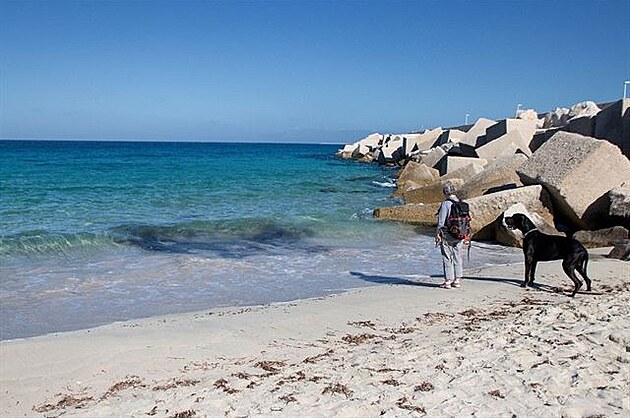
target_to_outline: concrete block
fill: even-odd
[[[612,216],[614,216],[630,218],[630,181],[629,183],[625,183],[613,189],[609,193],[609,198],[610,202],[609,213]]]
[[[444,131],[438,138],[434,145],[434,146],[438,146],[443,145],[450,142],[454,142],[454,143],[458,142],[465,137],[466,133],[462,131],[455,129],[450,129]]]
[[[382,134],[378,133],[373,133],[362,139],[358,141],[359,143],[374,149],[382,145],[384,137]]]
[[[550,128],[563,127],[567,125],[569,120],[572,117],[568,114],[570,113],[570,109],[566,108],[556,108],[555,110],[547,113],[544,118],[543,127],[546,129]]]
[[[567,127],[567,131],[585,136],[592,137],[594,136],[595,126],[595,122],[596,118],[589,116],[580,117],[572,118],[569,122]]]
[[[442,176],[443,179],[451,179],[458,178],[467,179],[471,178],[484,170],[484,166],[480,164],[468,164],[456,169],[451,171]]]
[[[422,163],[418,163],[410,160],[399,173],[397,179],[398,195],[411,188],[410,186],[419,187],[435,182],[439,175],[439,171]]]
[[[383,146],[381,147],[378,159],[379,164],[391,164],[395,163],[400,160],[403,156],[402,151],[402,136],[391,136],[386,139]]]
[[[552,196],[555,207],[571,222],[581,229],[596,229],[610,222],[608,192],[625,183],[630,183],[630,161],[621,152],[619,148],[609,142],[566,132],[558,132],[535,152],[517,171],[524,184],[542,184],[548,189]]]
[[[415,154],[422,150],[418,147],[417,138],[417,134],[409,134],[403,136],[402,150],[402,154],[406,157],[410,157]]]
[[[403,146],[403,151],[406,156],[410,156],[412,152],[419,151],[424,151],[432,148],[439,137],[443,132],[442,128],[439,127],[432,130],[428,130],[420,134],[407,134],[403,135],[405,139]]]
[[[516,171],[528,158],[523,154],[515,154],[513,155],[501,157],[488,164],[483,171],[473,176],[469,177],[465,184],[459,189],[458,196],[464,199],[467,199],[502,190],[517,188],[523,185]]]
[[[447,154],[445,150],[440,147],[433,147],[426,155],[422,156],[421,161],[423,163],[429,167],[435,168],[438,164]]]
[[[573,237],[580,242],[587,248],[592,248],[609,247],[614,246],[617,242],[625,240],[629,238],[629,233],[627,229],[621,226],[614,226],[614,227],[591,231],[579,231],[573,234]]]
[[[626,228],[630,229],[630,183],[625,183],[618,187],[613,189],[608,193],[609,207],[609,214],[612,220],[612,224],[625,226]]]
[[[338,158],[348,159],[352,158],[354,152],[357,148],[358,146],[355,142],[354,144],[350,144],[344,145],[344,147],[338,150],[336,154]]]
[[[444,200],[444,195],[442,190],[445,183],[448,181],[454,186],[456,190],[464,184],[464,180],[457,178],[451,179],[441,179],[430,184],[428,184],[422,187],[411,189],[401,195],[406,203],[422,203],[426,204],[431,203],[438,203]]]
[[[476,165],[482,168],[487,164],[487,160],[478,158],[467,157],[453,156],[448,155],[447,157],[441,160],[438,169],[441,175],[445,175],[450,174],[459,169],[471,164]]]
[[[609,258],[617,259],[625,261],[630,261],[630,239],[626,239],[616,244],[607,256]]]
[[[374,133],[354,143],[346,145],[336,153],[337,157],[348,159],[353,158],[362,160],[369,159],[373,159],[372,153],[382,145],[383,135],[378,133]]]
[[[485,144],[504,136],[510,132],[517,131],[521,134],[522,138],[529,142],[533,137],[536,131],[536,123],[532,121],[517,119],[504,119],[491,126],[486,129],[486,133]],[[478,144],[479,146],[484,144]]]
[[[357,147],[355,149],[352,154],[352,158],[357,159],[363,158],[371,152],[371,148],[364,144],[360,142],[359,142]]]
[[[530,144],[530,151],[534,152],[547,141],[556,133],[565,129],[560,127],[552,128],[537,131],[534,135]]]
[[[460,148],[464,144],[475,149],[478,145],[479,137],[484,137],[483,141],[485,141],[486,130],[491,126],[497,123],[496,121],[483,118],[479,118],[475,123],[465,135],[459,140]]]
[[[431,203],[429,204],[408,204],[397,206],[376,208],[373,212],[373,217],[378,218],[421,225],[426,226],[435,226],[437,223],[437,218],[436,214],[441,203]]]
[[[630,158],[630,99],[617,101],[600,111],[596,117],[594,133],[594,137],[600,139],[605,139],[618,146],[627,157]]]
[[[478,157],[475,146],[470,145],[460,142],[458,145],[461,156],[468,157]],[[485,136],[482,136],[478,138],[482,138]]]
[[[526,155],[531,155],[530,144],[532,137],[524,138],[520,130],[513,130],[487,143],[476,149],[476,152],[479,157],[484,159],[491,160],[498,158],[502,156],[511,155],[520,152]]]
[[[519,119],[531,121],[536,121],[538,120],[538,116],[534,109],[528,109],[524,110],[521,110],[517,113],[516,118]]]

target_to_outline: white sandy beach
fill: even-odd
[[[604,249],[592,251],[588,270],[593,280],[594,293],[580,292],[574,299],[561,291],[573,287],[557,262],[539,264],[537,291],[520,289],[523,264],[468,270],[462,289],[439,290],[440,278],[397,277],[410,283],[367,288],[329,297],[261,307],[221,309],[117,323],[93,329],[2,342],[0,366],[1,415],[5,417],[30,416],[161,416],[176,417],[209,416],[460,416],[544,416],[589,417],[630,416],[630,263],[604,258]]]

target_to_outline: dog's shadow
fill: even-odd
[[[524,288],[524,290],[531,290],[559,294],[567,294],[569,297],[574,288],[564,288],[557,286],[534,282],[530,287]],[[468,280],[499,282],[507,283],[514,286],[521,287],[523,283],[523,279],[518,278],[497,278],[489,277],[469,276],[471,277],[463,277]],[[591,295],[601,295],[601,292],[586,291],[582,290],[577,292],[578,294]]]
[[[391,285],[404,285],[426,287],[436,288],[440,286],[440,283],[431,282],[420,279],[410,279],[401,277],[367,274],[351,270],[350,274],[360,279],[373,283]],[[470,276],[464,276],[463,279],[467,281],[494,282],[505,284],[520,288],[523,282],[522,278],[509,278]],[[570,293],[572,290],[544,284],[535,283],[532,287],[526,288],[529,290],[541,291],[541,292],[561,294]],[[443,275],[431,275],[422,279],[430,279],[443,278]],[[596,292],[589,292],[581,291],[577,294],[596,295],[601,293]]]

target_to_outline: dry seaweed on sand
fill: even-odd
[[[361,327],[365,327],[373,329],[377,328],[376,327],[376,325],[371,321],[356,321],[354,322],[348,322],[347,324],[352,326]]]
[[[426,392],[430,391],[434,389],[434,385],[431,383],[427,381],[425,381],[419,384],[420,385],[415,386],[414,391],[419,391]]]
[[[163,385],[158,385],[152,388],[153,391],[164,391],[175,388],[180,387],[185,387],[197,385],[201,381],[194,379],[175,379]]]
[[[128,376],[123,380],[114,384],[102,395],[101,400],[106,399],[117,394],[119,392],[130,388],[145,387],[145,386],[139,376]]]
[[[185,365],[182,370],[183,372],[187,372],[195,370],[206,371],[213,369],[217,367],[219,363],[213,363],[206,361],[201,361],[197,362],[192,362],[190,363]]]
[[[304,371],[300,370],[294,374],[287,377],[286,380],[289,382],[295,382],[299,381],[306,380],[306,375]]]
[[[488,394],[496,398],[504,399],[506,397],[499,391],[501,390],[496,389],[489,392],[488,393]]]
[[[325,357],[332,355],[334,352],[334,350],[330,349],[325,352],[318,355],[312,356],[307,358],[303,360],[303,363],[315,363],[319,360]]]
[[[389,332],[395,334],[409,334],[415,332],[416,330],[414,327],[408,326],[404,324],[397,328],[391,328],[386,330]]]
[[[356,345],[361,344],[367,342],[376,338],[378,338],[378,336],[373,334],[364,334],[352,335],[348,334],[341,338],[345,342]]]
[[[179,412],[178,412],[171,416],[169,417],[172,418],[189,418],[196,417],[197,415],[196,411],[192,410],[187,410]]]
[[[415,321],[421,322],[425,322],[429,325],[433,325],[451,318],[453,317],[453,315],[439,312],[427,312],[421,317],[417,317]]]
[[[472,309],[469,309],[459,312],[459,315],[465,316],[470,318],[473,317],[477,317],[483,314],[482,313],[482,312],[478,310]]]
[[[338,384],[333,384],[326,387],[322,392],[322,394],[341,394],[346,396],[346,398],[348,398],[354,393],[345,385],[341,384],[337,383]]]
[[[218,380],[214,382],[213,386],[217,389],[221,389],[225,392],[229,394],[234,394],[240,392],[238,390],[230,387],[225,379],[218,379]]]
[[[401,384],[401,383],[394,379],[388,379],[386,380],[381,382],[381,383],[392,386],[400,386]]]
[[[287,394],[289,395],[285,395],[278,398],[283,401],[287,404],[288,404],[291,402],[297,402],[297,399],[292,395],[294,394]]]
[[[254,366],[262,369],[269,372],[273,373],[277,373],[281,370],[278,369],[286,365],[286,363],[282,361],[276,361],[264,360],[266,361],[261,361],[257,362]]]
[[[425,408],[415,405],[410,404],[407,398],[406,397],[402,397],[396,401],[396,405],[398,408],[407,410],[419,413],[425,414],[426,412]]]
[[[48,403],[33,407],[33,411],[40,413],[45,413],[50,412],[55,410],[64,409],[70,407],[79,409],[89,402],[94,399],[90,396],[83,396],[83,397],[72,394],[68,394],[64,396],[55,404]]]

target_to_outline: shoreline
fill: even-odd
[[[156,254],[145,258],[143,252],[120,253],[114,252],[96,259],[78,260],[71,263],[62,259],[64,269],[74,274],[64,274],[54,287],[40,286],[35,290],[32,304],[19,306],[15,291],[19,292],[16,284],[6,293],[3,306],[5,314],[0,334],[0,341],[97,327],[110,323],[164,315],[230,307],[258,306],[276,302],[287,302],[339,293],[351,289],[403,281],[407,278],[439,274],[432,237],[416,235],[409,232],[409,240],[401,238],[370,247],[337,247],[314,256],[304,253],[286,253],[281,260],[263,255],[237,261],[193,255],[166,255]],[[513,249],[477,243],[473,248],[473,257],[467,266],[495,265],[506,256],[516,260]],[[131,290],[123,299],[108,291],[108,286],[124,287],[128,282]],[[9,277],[27,278],[27,274],[19,275],[19,262],[16,269],[4,263],[2,271]],[[40,271],[43,267],[56,272],[49,264],[37,265],[31,258],[30,271]],[[73,277],[96,277],[89,289],[85,280],[65,279]],[[157,290],[153,300],[142,304],[133,301],[144,300]],[[311,266],[310,270],[299,271],[307,263]],[[288,265],[295,273],[283,272]],[[230,268],[238,271],[233,280]],[[140,287],[133,291],[133,283],[140,283]],[[120,271],[115,277],[107,271]],[[82,269],[83,265],[96,266],[90,269]],[[134,265],[136,269],[124,269]]]
[[[630,410],[627,394],[630,356],[630,332],[627,327],[630,286],[630,264],[602,257],[604,249],[590,250],[589,272],[594,281],[592,295],[582,291],[574,299],[556,291],[572,287],[559,262],[541,263],[538,274],[539,290],[521,290],[523,263],[468,269],[462,289],[438,289],[441,278],[418,278],[414,284],[393,284],[357,289],[337,295],[267,305],[215,309],[114,323],[95,328],[0,342],[1,360],[2,415],[73,416],[146,415],[171,416],[303,414],[325,416],[434,415],[488,414],[521,414],[582,416],[595,414],[614,415]]]

